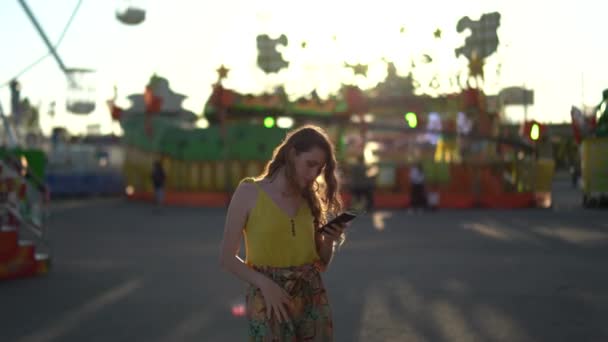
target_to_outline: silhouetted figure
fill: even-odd
[[[572,185],[573,188],[578,188],[578,185],[581,174],[580,163],[577,161],[571,165],[570,168],[571,177]]]
[[[373,195],[374,189],[373,178],[369,177],[367,167],[363,156],[359,156],[356,164],[353,165],[350,171],[350,187],[354,202],[358,202],[364,199],[365,201],[365,207],[368,212],[373,211],[374,203]]]
[[[425,190],[425,179],[421,164],[416,164],[411,167],[410,172],[410,192],[411,208],[416,210],[417,209],[425,209],[427,205],[426,195]]]
[[[165,189],[165,181],[166,177],[164,169],[163,169],[161,161],[155,161],[154,164],[151,177],[152,177],[152,183],[153,181],[155,200],[157,205],[162,205],[164,201]]]

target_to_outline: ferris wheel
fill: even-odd
[[[25,0],[17,0],[37,31],[47,47],[49,51],[66,77],[67,85],[65,103],[66,110],[71,113],[81,115],[87,115],[91,113],[96,109],[95,69],[84,68],[67,67],[58,53],[55,45],[52,44],[28,5]],[[146,19],[145,0],[119,0],[116,10],[116,19],[123,24],[128,25],[139,25]],[[79,0],[65,29],[64,34],[78,10],[83,0]]]

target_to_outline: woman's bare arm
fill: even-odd
[[[239,278],[257,287],[260,287],[260,281],[264,276],[246,265],[244,261],[238,256],[238,253],[241,242],[243,231],[247,218],[249,212],[257,194],[257,190],[253,184],[249,183],[243,183],[236,189],[229,206],[226,218],[220,254],[220,264],[222,268],[237,276]]]
[[[316,244],[317,252],[321,260],[322,264],[322,271],[326,271],[330,263],[333,256],[333,241],[326,237],[324,237],[322,233],[316,232],[315,235]]]
[[[285,305],[290,303],[290,298],[286,291],[269,278],[250,267],[238,256],[238,252],[242,236],[244,226],[249,212],[255,202],[258,191],[254,185],[249,183],[242,183],[235,192],[229,206],[225,224],[223,240],[221,245],[220,262],[221,267],[245,281],[260,289],[262,293],[266,306],[267,317],[269,318],[274,314],[279,321],[288,321],[289,317]]]
[[[326,235],[318,231],[315,232],[315,237],[317,252],[323,264],[322,271],[326,271],[334,255],[336,241],[340,239],[343,233],[345,225],[332,224],[327,230]]]

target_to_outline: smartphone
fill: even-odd
[[[333,224],[339,224],[346,223],[351,221],[357,217],[357,213],[349,212],[347,211],[342,213],[327,223],[318,230],[323,233],[327,232],[325,231],[327,227]]]

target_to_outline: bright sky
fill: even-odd
[[[527,85],[535,90],[535,105],[528,109],[529,117],[543,121],[568,122],[571,105],[595,105],[600,102],[602,89],[608,88],[607,47],[604,24],[608,9],[608,2],[593,0],[512,0],[508,1],[488,0],[365,1],[311,0],[298,3],[274,0],[260,1],[234,0],[213,1],[161,0],[131,1],[144,5],[147,11],[147,20],[138,26],[126,26],[115,20],[115,9],[124,2],[85,0],[58,51],[68,67],[92,68],[96,70],[95,80],[97,108],[90,116],[79,116],[67,113],[63,104],[67,82],[51,56],[20,78],[23,94],[41,105],[43,132],[49,132],[53,126],[65,126],[75,133],[84,132],[89,124],[100,124],[104,133],[111,132],[113,127],[105,102],[111,96],[114,84],[118,87],[119,104],[127,106],[126,95],[141,93],[150,76],[155,72],[168,79],[173,90],[188,96],[185,107],[200,114],[217,75],[215,70],[223,63],[231,69],[225,85],[242,92],[259,92],[283,82],[291,95],[303,95],[316,88],[322,97],[336,91],[342,82],[355,82],[364,87],[371,87],[386,76],[386,68],[383,59],[394,61],[400,74],[405,75],[410,71],[410,59],[419,60],[423,54],[430,54],[435,62],[414,69],[414,77],[426,85],[436,73],[445,93],[450,91],[449,78],[467,69],[464,57],[456,59],[453,50],[462,44],[466,35],[456,33],[456,23],[463,15],[475,20],[483,13],[498,11],[502,16],[498,33],[501,43],[496,54],[488,59],[486,65],[486,91],[493,94],[503,87]],[[5,0],[0,3],[0,40],[3,46],[0,67],[0,85],[47,52],[46,47],[16,0]],[[291,61],[290,68],[277,75],[266,75],[256,67],[256,35],[266,33],[276,37],[283,33],[289,37],[289,46],[282,50],[286,59]],[[29,0],[28,3],[52,42],[58,39],[78,0],[45,1]],[[369,64],[368,79],[354,78],[351,71],[343,66],[344,62]],[[10,110],[8,86],[0,89],[0,100],[6,112]],[[523,108],[509,108],[508,115],[515,120],[523,118]],[[56,116],[51,118],[46,114],[51,101],[57,101]],[[443,31],[443,39],[435,40],[432,33],[438,28]],[[307,42],[306,50],[300,47],[302,40]],[[501,64],[500,77],[495,71]]]

